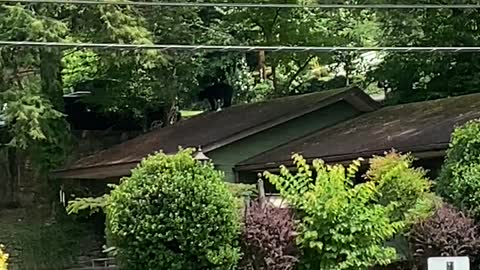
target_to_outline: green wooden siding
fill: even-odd
[[[343,101],[339,102],[285,123],[235,142],[215,150],[207,154],[213,161],[218,169],[224,171],[227,181],[234,181],[235,177],[233,169],[236,164],[261,153],[288,142],[324,128],[354,117],[360,114],[360,112],[347,103]]]

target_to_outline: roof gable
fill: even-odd
[[[360,111],[371,111],[377,108],[378,104],[372,100],[358,88],[346,88],[276,99],[264,102],[234,106],[222,111],[206,113],[191,118],[169,127],[155,130],[87,157],[78,160],[71,166],[65,169],[59,170],[53,174],[59,177],[66,177],[62,172],[88,168],[123,165],[124,170],[121,175],[134,166],[125,166],[125,164],[136,164],[148,155],[161,150],[167,153],[173,153],[177,151],[179,146],[186,147],[194,147],[201,146],[205,153],[228,144],[324,107],[342,100],[347,102]]]
[[[338,162],[351,160],[360,157],[366,157],[376,154],[380,154],[393,148],[403,152],[420,152],[444,150],[448,147],[450,136],[455,126],[472,119],[480,117],[480,94],[469,95],[424,102],[420,102],[394,106],[389,106],[373,112],[365,114],[300,139],[242,162],[236,166],[240,170],[278,167],[281,164],[291,164],[291,153],[299,153],[308,159],[321,158],[328,162]]]

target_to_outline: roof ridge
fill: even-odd
[[[480,92],[476,92],[478,93],[470,93],[459,95],[449,96],[433,99],[429,99],[427,100],[410,102],[398,104],[394,104],[382,106],[382,110],[384,108],[390,107],[388,108],[395,107],[399,107],[404,106],[417,104],[422,103],[429,103],[440,102],[453,99],[461,99],[465,98],[469,96],[480,96]]]

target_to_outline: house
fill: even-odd
[[[430,171],[431,176],[435,176],[443,163],[445,152],[449,145],[451,134],[456,126],[473,119],[480,118],[480,94],[472,94],[463,96],[385,107],[375,111],[347,120],[332,127],[320,130],[302,138],[294,140],[274,149],[265,152],[236,164],[235,170],[243,181],[256,181],[257,173],[267,170],[276,170],[281,165],[292,166],[291,153],[298,153],[308,160],[320,158],[329,163],[347,163],[359,157],[368,158],[374,155],[380,155],[387,151],[394,149],[404,153],[411,152],[418,160],[417,165],[424,167]]]
[[[179,147],[201,147],[203,152],[211,159],[217,168],[225,172],[227,181],[235,181],[238,177],[234,170],[235,166],[241,162],[295,140],[361,115],[378,109],[379,105],[361,90],[354,87],[288,97],[252,104],[234,106],[222,111],[206,113],[180,122],[171,126],[155,130],[104,150],[92,155],[76,160],[66,167],[53,172],[54,177],[64,179],[103,179],[109,181],[115,181],[124,176],[129,175],[131,170],[145,157],[155,152],[175,153]]]
[[[299,153],[309,160],[320,158],[329,163],[347,163],[359,157],[367,158],[394,149],[403,152],[410,152],[419,159],[417,164],[429,170],[433,177],[441,166],[453,129],[466,121],[480,117],[480,94],[468,95],[431,101],[413,103],[380,108],[379,104],[358,88],[346,88],[276,99],[259,103],[234,106],[223,111],[206,113],[165,128],[155,130],[76,161],[67,166],[52,173],[56,178],[80,180],[84,183],[93,180],[117,181],[120,177],[129,175],[131,170],[146,156],[161,150],[167,153],[175,153],[179,147],[201,147],[204,154],[210,158],[217,168],[225,172],[227,181],[256,182],[259,172],[277,170],[280,165],[292,166],[291,157],[292,153]]]

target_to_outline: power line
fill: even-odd
[[[118,5],[141,6],[175,7],[204,7],[255,8],[308,8],[331,9],[337,9],[341,8],[348,9],[480,9],[480,4],[396,4],[308,4],[304,5],[300,4],[271,4],[267,3],[263,4],[249,3],[206,3],[184,2],[145,2],[123,1],[95,0],[0,0],[0,2],[9,3],[56,4],[71,4],[94,5]]]
[[[295,47],[285,46],[231,46],[209,45],[190,45],[168,44],[128,44],[106,43],[74,43],[52,42],[15,41],[14,41],[0,41],[0,46],[7,47],[40,47],[61,48],[65,49],[70,48],[108,49],[125,50],[149,50],[172,51],[218,51],[231,52],[235,51],[242,52],[257,51],[282,52],[316,52],[320,53],[343,52],[370,52],[374,51],[381,52],[398,52],[402,53],[415,52],[460,52],[465,53],[480,52],[480,47],[315,47],[299,46]]]

